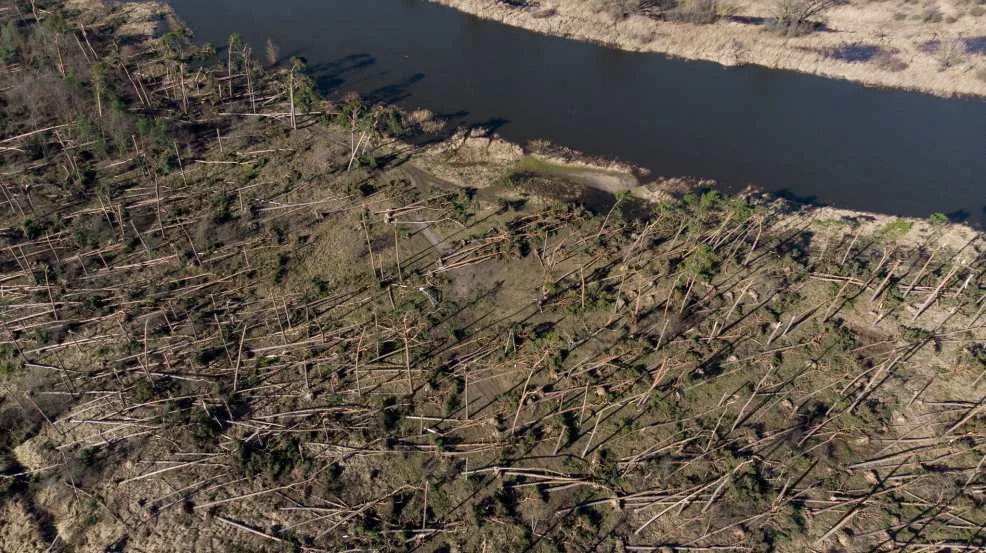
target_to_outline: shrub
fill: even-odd
[[[897,219],[888,223],[881,228],[878,234],[881,239],[892,242],[899,239],[909,232],[913,224],[909,221]]]
[[[669,20],[696,24],[709,24],[715,22],[719,13],[717,0],[679,0],[676,6],[667,12],[667,17]]]
[[[10,20],[5,24],[0,32],[0,63],[6,64],[11,62],[14,58],[19,48],[21,42],[21,38],[14,21]]]
[[[925,23],[940,23],[944,17],[940,9],[936,6],[927,6],[922,12],[920,16],[921,21]]]
[[[851,44],[844,44],[838,47],[828,49],[826,53],[828,57],[842,61],[851,62],[865,62],[873,60],[879,55],[885,52],[880,46],[857,43]]]
[[[17,372],[22,368],[23,362],[18,355],[15,355],[13,351],[6,345],[0,345],[0,380]]]
[[[881,50],[872,58],[872,62],[880,69],[887,71],[894,72],[902,71],[908,68],[908,64],[894,53],[886,50]]]
[[[19,366],[13,362],[8,360],[0,361],[0,380],[15,373],[19,370]]]
[[[589,4],[589,8],[596,13],[604,13],[615,21],[623,19],[638,10],[640,6],[639,0],[594,0]]]
[[[777,0],[774,5],[771,26],[775,31],[788,36],[801,36],[817,30],[820,26],[817,20],[832,8],[845,3],[845,0]]]
[[[537,154],[543,154],[551,150],[551,143],[548,139],[542,138],[536,138],[530,140],[527,145],[527,149],[531,152]]]
[[[281,284],[284,278],[288,273],[288,265],[291,257],[284,253],[279,253],[277,261],[277,267],[274,274],[273,281],[276,284]]]
[[[684,269],[686,273],[694,277],[702,277],[706,278],[710,277],[720,261],[717,255],[706,245],[702,245],[690,256],[684,262]]]
[[[938,48],[936,54],[939,65],[939,70],[943,71],[957,65],[961,62],[964,52],[963,44],[957,40],[948,40],[942,42]]]

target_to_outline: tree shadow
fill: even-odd
[[[817,195],[799,195],[789,188],[784,188],[779,190],[771,192],[771,194],[777,197],[800,205],[819,206],[825,205],[819,199]]]
[[[481,131],[483,136],[491,137],[510,122],[509,120],[501,117],[494,117],[484,121],[472,123],[468,125],[469,131]]]
[[[416,73],[396,83],[383,86],[368,92],[362,96],[366,101],[373,104],[396,104],[407,98],[409,94],[408,91],[412,86],[425,78],[424,73]]]
[[[377,61],[375,57],[366,53],[359,53],[345,56],[338,59],[312,65],[307,68],[307,72],[314,80],[316,86],[324,95],[334,91],[346,83],[351,73],[357,72],[373,65]]]
[[[725,19],[731,22],[739,23],[748,25],[761,26],[768,24],[771,20],[765,17],[753,16],[733,15],[731,16],[727,16]]]
[[[299,48],[286,52],[278,52],[278,56],[274,63],[269,67],[277,67],[282,65],[287,62],[296,57],[301,58],[303,50]]]
[[[884,50],[880,46],[860,43],[852,43],[829,48],[823,50],[824,55],[831,59],[853,63],[869,62]]]
[[[970,37],[963,40],[966,52],[969,54],[973,54],[986,55],[986,35],[982,36]]]
[[[952,222],[959,223],[964,223],[968,222],[971,216],[970,212],[964,209],[957,210],[946,213],[946,217]],[[986,207],[983,208],[984,213],[986,213]]]

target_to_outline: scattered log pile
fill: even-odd
[[[4,498],[56,519],[57,531],[37,517],[39,541],[49,550],[235,550],[518,550],[618,549],[636,551],[971,550],[983,546],[984,400],[986,287],[982,237],[952,245],[937,226],[924,243],[842,226],[821,228],[772,204],[707,194],[671,203],[599,214],[535,197],[519,210],[478,202],[467,193],[417,189],[399,175],[409,151],[374,125],[397,113],[355,105],[285,106],[299,76],[260,71],[246,47],[191,65],[200,51],[178,33],[123,49],[116,44],[112,12],[68,14],[68,33],[79,38],[78,54],[60,50],[61,60],[20,52],[22,69],[4,81],[87,68],[75,111],[58,119],[5,119],[0,187],[0,416],[10,431],[2,444]],[[26,13],[20,24],[38,41],[49,13]]]

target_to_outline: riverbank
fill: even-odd
[[[678,200],[687,194],[716,188],[717,182],[702,175],[651,175],[648,169],[612,159],[589,155],[562,145],[539,139],[523,144],[516,144],[482,128],[471,128],[452,134],[444,140],[419,150],[416,155],[425,160],[431,172],[442,181],[464,188],[476,186],[496,188],[508,175],[529,172],[566,179],[572,184],[593,187],[608,193],[630,192],[639,199],[654,203]],[[116,33],[128,42],[140,43],[171,30],[181,29],[194,38],[194,32],[168,2],[144,0],[113,4],[113,16],[119,23]],[[931,230],[926,217],[906,217],[837,207],[820,207],[775,198],[787,213],[797,212],[808,220],[864,221],[869,231],[897,220],[908,221],[917,236],[927,235]],[[467,11],[478,5],[492,4],[479,11],[486,17],[492,12],[522,14],[539,21],[550,20],[536,16],[540,12],[532,8],[513,8],[499,0],[453,7]],[[446,123],[427,110],[418,110],[406,116],[429,133],[441,133]],[[106,0],[68,0],[67,5],[88,15],[103,13],[107,6]],[[949,232],[965,240],[979,231],[961,223],[948,223]],[[563,15],[566,0],[545,0],[541,9],[553,10],[546,2],[560,2],[557,15]],[[685,29],[704,28],[700,26],[667,23]],[[428,0],[440,3],[459,3],[464,0]],[[640,23],[640,17],[630,16],[628,24]],[[771,195],[752,192],[765,198]],[[944,230],[937,224],[939,234]],[[649,19],[649,23],[660,23]]]
[[[770,4],[748,0],[730,3],[730,15],[706,25],[661,21],[642,15],[616,16],[602,8],[592,8],[594,3],[574,0],[541,0],[523,8],[498,0],[430,0],[474,15],[544,34],[594,42],[630,51],[659,53],[687,59],[712,61],[729,67],[749,64],[858,82],[866,85],[918,91],[943,96],[986,96],[986,8],[979,4],[954,0],[945,0],[928,5],[904,1],[853,3],[835,7],[824,16],[824,30],[800,37],[789,38],[766,30],[764,20],[770,16]]]
[[[495,202],[498,198],[515,199],[524,195],[539,196],[539,189],[524,187],[529,178],[554,181],[556,195],[544,195],[543,200],[561,197],[580,199],[578,188],[588,187],[609,194],[627,194],[656,208],[680,203],[685,197],[715,190],[717,183],[712,180],[679,176],[655,176],[640,168],[612,160],[607,160],[541,141],[521,146],[493,134],[463,130],[443,141],[418,150],[409,162],[432,177],[431,182],[440,183],[443,189],[475,189],[481,192],[480,198]],[[843,240],[847,234],[875,236],[890,232],[895,243],[909,247],[926,247],[931,243],[960,252],[964,261],[970,262],[980,253],[980,249],[966,247],[983,237],[982,232],[965,224],[952,222],[939,218],[918,218],[800,203],[750,188],[731,199],[745,198],[762,206],[769,206],[779,228],[810,228],[821,240]]]

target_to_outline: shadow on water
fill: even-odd
[[[452,111],[445,113],[434,113],[434,117],[438,120],[444,121],[448,127],[457,127],[461,125],[468,126],[468,123],[470,112],[466,110],[460,110],[456,111]]]
[[[315,85],[321,93],[331,96],[336,93],[346,91],[355,86],[351,81],[361,73],[378,63],[375,57],[366,53],[358,53],[345,56],[329,61],[311,65],[307,69],[307,73],[312,76]],[[425,79],[425,73],[417,72],[396,82],[382,85],[370,90],[360,91],[365,100],[371,103],[398,104],[409,97],[411,88],[418,83]],[[468,111],[459,111],[462,117],[468,116]]]
[[[237,32],[259,52],[268,38],[283,51],[306,56],[317,88],[333,97],[352,90],[374,101],[394,103],[409,109],[428,109],[447,121],[449,128],[483,126],[518,144],[541,138],[594,156],[619,159],[650,170],[656,175],[706,178],[717,182],[721,192],[739,191],[749,182],[762,190],[801,202],[918,217],[941,211],[978,227],[984,223],[982,204],[986,158],[982,152],[986,118],[986,102],[973,99],[948,99],[901,91],[869,88],[844,81],[750,66],[724,69],[719,65],[624,51],[534,33],[473,17],[424,0],[278,0],[168,0],[201,41],[224,45],[230,33]],[[826,52],[832,57],[861,64],[876,63],[879,53],[869,44],[851,44]],[[961,48],[976,55],[986,50],[986,36],[962,38]],[[768,27],[767,19],[733,17],[734,22]],[[939,49],[945,45],[932,41],[922,48]]]
[[[396,83],[389,84],[364,93],[363,95],[366,100],[372,103],[397,104],[407,99],[410,95],[410,88],[426,78],[423,73],[416,73]]]
[[[347,55],[338,59],[310,65],[306,71],[313,77],[316,87],[323,92],[330,92],[346,84],[348,75],[361,71],[375,64],[377,60],[372,55],[365,53]]]
[[[783,189],[772,191],[772,194],[782,199],[800,204],[814,206],[820,206],[828,205],[823,202],[815,195],[802,195],[798,194],[789,188],[783,188]]]
[[[965,210],[956,210],[946,214],[947,218],[952,222],[961,223],[967,222],[971,215],[969,211]],[[983,208],[984,213],[986,213],[986,207]]]
[[[278,51],[278,56],[276,60],[273,65],[276,66],[282,66],[288,64],[293,58],[298,57],[302,57],[303,51],[299,49],[295,49],[290,51],[284,52]]]
[[[489,134],[496,133],[506,126],[510,121],[507,119],[499,117],[494,117],[472,125],[469,127],[476,130],[482,130]]]

